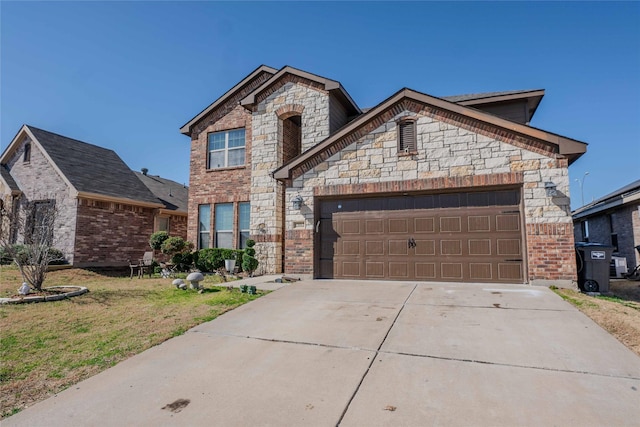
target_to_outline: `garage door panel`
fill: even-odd
[[[384,262],[380,261],[381,262],[377,262],[365,262],[365,269],[367,278],[374,278],[379,279],[385,277],[384,266]]]
[[[522,280],[522,263],[498,263],[498,279],[504,281],[518,281]]]
[[[437,277],[436,272],[436,263],[432,262],[431,263],[423,262],[415,262],[415,277],[419,279],[434,279]]]
[[[388,262],[389,270],[389,277],[396,279],[409,279],[409,266],[407,262]]]
[[[518,239],[497,239],[497,252],[499,255],[510,256],[517,256],[521,255],[521,241]]]
[[[401,255],[405,256],[409,254],[408,239],[404,240],[388,240],[388,255],[392,256],[395,255]]]
[[[369,256],[380,255],[384,255],[384,242],[381,240],[367,240],[365,243],[365,255]]]
[[[496,217],[496,231],[520,231],[520,218],[519,214],[497,214]]]
[[[462,229],[461,224],[461,217],[440,217],[440,232],[461,232]]]
[[[441,240],[440,245],[440,254],[445,256],[458,255],[462,255],[462,242],[459,240]]]
[[[409,221],[406,217],[401,219],[388,219],[388,230],[390,234],[396,234],[401,233],[406,234],[409,230]]]
[[[365,222],[365,226],[366,234],[383,234],[384,232],[384,220],[382,219],[366,219]]]
[[[425,233],[435,233],[435,217],[421,217],[419,218],[414,218],[414,231],[416,234]]]
[[[468,216],[468,232],[487,232],[491,231],[490,223],[491,225],[491,220],[489,215],[485,215],[477,216],[479,215]]]
[[[354,220],[344,220],[342,223],[342,234],[360,234],[360,220],[356,219],[352,219]]]
[[[451,279],[459,280],[463,279],[463,267],[462,263],[446,263],[442,262],[441,265],[441,278],[446,279],[453,280]]]
[[[495,206],[496,200],[519,200],[519,190],[509,190],[504,192],[486,191],[481,194],[463,193],[456,195],[428,195],[406,196],[401,200],[393,200],[393,196],[388,198],[360,199],[357,204],[330,202],[336,210],[326,209],[322,201],[320,212],[331,214],[322,218],[319,229],[319,266],[315,268],[319,277],[376,279],[522,283],[524,275],[524,250],[520,206]],[[357,210],[344,211],[345,205]]]
[[[347,240],[343,240],[343,245],[342,255],[349,256],[359,256],[360,254],[360,242],[356,240],[355,241]]]
[[[487,238],[488,239],[468,239],[468,251],[469,255],[474,256],[491,256],[492,253],[491,248],[491,239]]]
[[[415,251],[415,255],[422,256],[432,256],[436,255],[436,240],[426,240],[416,239],[416,245],[414,249]]]
[[[473,281],[478,281],[489,280],[493,278],[493,267],[491,263],[469,263],[469,278]]]
[[[356,278],[360,277],[360,263],[353,261],[343,261],[341,264],[342,275],[345,277],[351,277]]]

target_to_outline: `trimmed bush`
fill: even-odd
[[[227,259],[236,259],[236,266],[239,267],[242,261],[244,252],[243,250],[216,248],[205,248],[196,252],[195,267],[201,271],[208,272],[213,272],[224,267],[224,261]]]
[[[150,236],[149,243],[150,247],[155,250],[160,250],[162,246],[162,245],[169,237],[168,233],[165,231],[159,231],[154,233]]]
[[[244,252],[242,259],[242,269],[247,272],[251,276],[253,276],[253,272],[255,271],[259,264],[258,260],[254,257],[255,253],[255,249],[252,247],[255,245],[255,241],[251,239],[246,242],[247,247]]]

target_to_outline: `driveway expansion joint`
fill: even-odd
[[[529,369],[556,372],[595,376],[612,378],[636,380],[640,380],[640,377],[605,374],[593,372],[544,367],[538,366],[530,366],[479,360],[440,356],[390,351],[378,351],[375,355],[383,354],[399,355],[431,359],[469,363],[507,367],[512,368]]]
[[[418,284],[415,284],[413,288],[406,298],[396,315],[388,329],[385,335],[381,341],[363,375],[346,405],[337,423],[336,422],[336,427],[340,425],[346,414],[351,404],[361,387],[364,381],[371,369],[377,357],[389,334],[395,325],[400,315],[404,308],[407,304],[407,302],[418,287]]]

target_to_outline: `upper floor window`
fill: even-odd
[[[245,164],[245,129],[237,129],[233,130],[212,133],[208,134],[208,168],[211,169],[240,166]]]
[[[416,121],[413,119],[401,119],[398,123],[398,153],[415,153],[417,149]]]
[[[24,163],[30,162],[31,152],[31,145],[30,143],[26,143],[24,147],[24,151],[23,160]]]

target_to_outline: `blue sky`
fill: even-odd
[[[404,86],[436,96],[494,91],[544,88],[547,92],[531,124],[536,127],[589,143],[587,154],[570,167],[572,209],[581,206],[580,180],[588,173],[583,185],[585,203],[640,178],[640,2],[541,2],[446,2],[312,2],[20,2],[0,1],[0,150],[4,150],[24,123],[115,150],[134,171],[147,166],[151,173],[188,184],[189,138],[180,134],[178,129],[260,64],[278,68],[288,65],[340,81],[361,108],[373,106]]]

